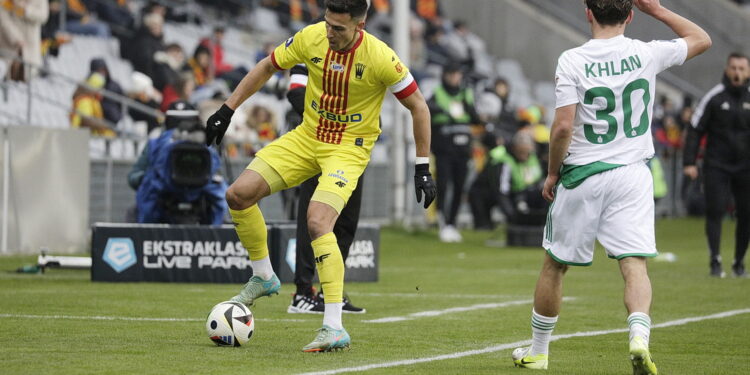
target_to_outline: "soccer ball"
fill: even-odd
[[[239,346],[244,345],[249,341],[253,334],[254,330],[254,319],[251,311],[244,305],[240,303],[231,301],[226,301],[220,303],[213,307],[207,318],[206,324],[206,328],[208,336],[213,342],[220,346]]]

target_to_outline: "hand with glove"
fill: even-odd
[[[437,188],[429,170],[429,163],[420,163],[415,166],[415,174],[414,178],[415,182],[415,187],[417,202],[421,202],[423,192],[425,197],[424,204],[424,209],[428,208],[435,198],[437,194]]]
[[[234,111],[225,104],[223,104],[221,108],[211,115],[207,121],[206,132],[206,143],[209,147],[215,141],[216,146],[219,146],[227,129],[231,121]]]

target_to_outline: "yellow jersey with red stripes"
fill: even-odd
[[[322,142],[333,144],[353,144],[370,147],[380,133],[379,115],[386,90],[390,90],[399,99],[406,98],[417,90],[416,82],[409,71],[390,47],[365,31],[359,32],[358,40],[350,50],[343,52],[331,50],[327,39],[325,21],[304,28],[276,48],[271,56],[272,63],[279,70],[289,69],[298,64],[305,64],[308,69],[308,78],[306,83],[305,106],[301,128],[310,136]]]

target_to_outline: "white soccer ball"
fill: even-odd
[[[253,334],[254,330],[254,319],[251,311],[244,305],[240,303],[231,301],[226,301],[220,303],[213,307],[207,318],[206,324],[206,328],[208,336],[213,342],[220,346],[239,346],[244,345],[249,341]]]

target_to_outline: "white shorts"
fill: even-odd
[[[572,189],[566,189],[561,184],[557,186],[554,202],[550,206],[544,233],[543,246],[551,257],[561,263],[570,265],[587,266],[592,263],[595,238],[603,245],[608,256],[619,260],[626,257],[655,257],[658,253],[655,246],[653,180],[650,170],[645,163],[637,163],[606,171],[589,177],[578,186]]]

